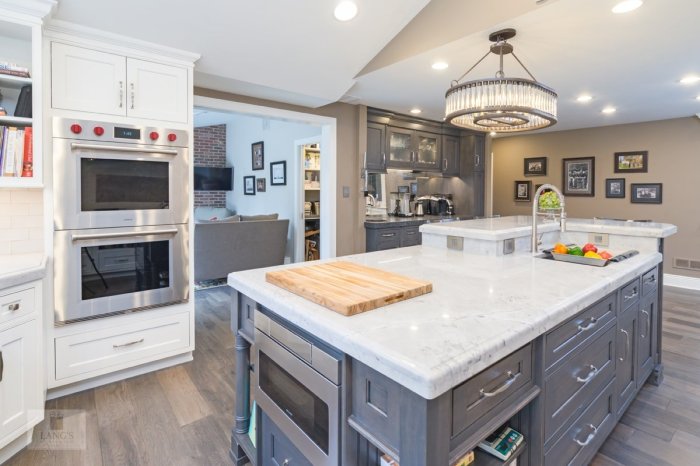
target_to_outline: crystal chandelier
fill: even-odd
[[[458,79],[452,82],[446,94],[446,121],[460,127],[482,131],[490,131],[506,133],[540,129],[553,125],[557,122],[557,95],[554,90],[539,83],[513,52],[513,46],[506,41],[516,35],[515,29],[505,29],[490,34],[489,38],[492,44],[489,51],[480,60]],[[498,55],[500,59],[500,68],[495,77],[464,82],[459,82],[491,53]],[[516,78],[506,78],[503,69],[503,57],[508,54],[512,55],[532,79]]]

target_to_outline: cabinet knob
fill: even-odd
[[[20,303],[11,303],[13,304],[9,304],[8,309],[13,312],[19,310],[21,306]]]

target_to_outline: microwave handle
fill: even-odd
[[[155,235],[173,235],[178,233],[178,229],[169,229],[165,230],[144,231],[134,232],[121,232],[109,233],[87,234],[75,234],[70,237],[73,242],[100,239],[104,239],[128,237]]]
[[[77,143],[71,143],[71,149],[78,149],[99,150],[108,151],[125,152],[144,153],[163,154],[167,155],[177,155],[179,151],[171,149],[157,149],[141,148],[117,146],[99,145],[95,144]]]

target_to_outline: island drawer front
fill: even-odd
[[[239,299],[239,307],[238,307],[240,331],[252,341],[254,337],[255,328],[254,319],[256,304],[257,303],[247,296],[241,293],[238,293]]]
[[[494,409],[520,388],[532,383],[532,349],[530,343],[475,376],[454,389],[452,393],[452,437],[456,436]]]
[[[178,350],[189,346],[190,326],[190,316],[189,311],[173,315],[106,329],[93,332],[70,335],[55,339],[56,364],[56,379],[58,380],[92,372],[109,367],[122,365],[168,352]]]
[[[641,294],[640,285],[640,281],[639,277],[634,280],[623,287],[620,292],[621,312],[627,309],[631,306],[638,302]]]
[[[35,310],[36,304],[36,288],[33,286],[27,288],[25,284],[25,287],[17,287],[0,291],[0,325],[17,318],[30,314]]]
[[[545,439],[549,440],[561,429],[568,425],[569,421],[577,417],[615,376],[615,335],[616,329],[613,324],[606,332],[592,342],[581,351],[569,359],[547,378],[545,382]]]
[[[401,228],[387,228],[385,229],[380,229],[376,230],[376,250],[383,250],[396,248],[400,247],[401,233]]]
[[[554,364],[580,345],[597,335],[603,330],[605,326],[615,318],[617,305],[617,293],[612,293],[583,311],[568,321],[562,324],[547,334],[545,340],[545,365],[548,369]]]
[[[365,365],[353,359],[352,370],[352,418],[366,430],[372,433],[377,440],[395,452],[399,452],[400,422],[400,401],[402,394],[401,386],[397,383]]]
[[[261,417],[262,433],[261,437],[262,445],[261,451],[262,465],[269,466],[313,466],[293,444],[265,413],[261,411]]]
[[[421,244],[421,236],[418,226],[410,226],[402,228],[401,233],[401,247],[413,246]]]
[[[657,289],[658,285],[658,269],[656,266],[655,268],[645,273],[642,277],[642,294],[645,296],[651,292]]]
[[[544,466],[560,466],[564,465],[575,466],[582,466],[587,465],[615,426],[614,403],[614,383],[610,383],[597,397],[584,412],[558,440],[545,455]]]

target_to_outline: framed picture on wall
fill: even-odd
[[[614,173],[644,173],[648,172],[648,151],[636,151],[632,152],[616,152],[614,155]]]
[[[524,158],[524,176],[547,176],[547,157],[537,157],[535,158]]]
[[[251,144],[252,162],[252,170],[264,170],[264,142],[262,141]]]
[[[657,204],[662,204],[662,183],[631,183],[631,203]]]
[[[277,186],[286,185],[286,161],[279,161],[270,163],[270,168],[271,186]]]
[[[593,197],[595,194],[595,157],[580,157],[578,158],[567,158],[563,159],[563,194],[567,196],[588,196]]]
[[[265,192],[266,190],[266,179],[264,178],[257,178],[256,183],[256,188],[257,192]]]
[[[625,178],[607,178],[606,181],[606,198],[626,198],[625,185]]]
[[[531,193],[532,181],[515,181],[514,200],[517,201],[524,201],[526,202],[531,200]]]
[[[254,176],[244,176],[244,195],[255,195],[256,193],[255,189],[256,181],[256,177]]]

